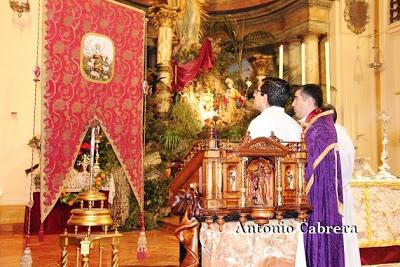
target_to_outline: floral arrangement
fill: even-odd
[[[76,192],[66,192],[65,188],[62,187],[60,193],[61,194],[60,199],[59,199],[61,203],[67,204],[68,206],[72,206],[75,202],[77,198],[78,193]]]
[[[100,188],[104,187],[109,185],[110,176],[108,171],[103,171],[103,170],[95,176],[93,186],[95,190],[100,190]]]

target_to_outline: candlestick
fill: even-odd
[[[389,156],[388,151],[388,146],[389,140],[387,132],[387,128],[388,124],[391,119],[390,115],[389,117],[385,112],[380,112],[378,118],[379,121],[381,121],[382,127],[382,146],[381,159],[382,163],[379,167],[379,171],[376,175],[375,178],[379,180],[394,179],[398,178],[389,172],[390,168],[389,164],[388,163]]]
[[[279,78],[282,79],[283,79],[283,47],[282,43],[279,47]]]
[[[306,74],[305,67],[306,69],[305,64],[305,43],[302,43],[301,46],[301,71],[302,85],[305,85],[306,83]]]
[[[330,80],[330,54],[329,41],[325,42],[325,54],[326,80],[326,95],[327,103],[331,103],[331,94],[330,85],[331,87]]]

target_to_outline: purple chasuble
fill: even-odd
[[[307,163],[305,173],[307,184],[310,180],[312,175],[314,175],[314,181],[308,192],[308,197],[313,210],[309,215],[307,220],[308,226],[308,231],[304,233],[304,238],[306,257],[308,267],[342,267],[345,265],[344,260],[344,249],[342,229],[342,217],[339,212],[338,207],[338,200],[343,203],[342,181],[339,154],[333,147],[322,159],[318,165],[313,168],[321,154],[332,144],[337,143],[337,136],[333,120],[332,112],[327,111],[314,118],[305,133],[305,139],[307,147]],[[310,227],[314,227],[318,232],[318,223],[322,226],[340,226],[340,233],[333,233],[332,227],[329,233],[310,233]],[[303,231],[307,229],[304,225]]]

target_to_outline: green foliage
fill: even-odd
[[[249,33],[245,35],[244,19],[240,26],[237,21],[231,18],[226,16],[224,18],[223,31],[227,38],[227,39],[223,44],[223,49],[233,54],[236,60],[236,64],[238,65],[240,77],[242,76],[242,64],[243,56],[244,52],[254,47],[266,46],[272,44],[274,40],[273,34],[265,31],[257,31]]]
[[[189,139],[193,138],[197,138],[198,133],[202,130],[201,122],[196,118],[196,114],[188,103],[183,101],[179,101],[173,106],[171,114],[172,120],[174,127],[180,136],[184,136]]]
[[[191,143],[186,141],[189,140],[197,139],[199,134],[202,130],[202,126],[190,104],[181,100],[178,95],[175,105],[172,106],[170,114],[167,114],[163,117],[158,116],[155,113],[153,108],[148,108],[146,119],[146,145],[147,143],[146,152],[158,151],[162,152],[163,159],[168,161],[175,160],[179,160],[187,153]]]
[[[165,205],[166,205],[168,192],[167,188],[171,180],[169,179],[162,180],[145,180],[144,182],[145,196],[144,194],[145,207],[144,205],[145,213],[145,227],[149,230],[158,227],[160,219],[163,217],[159,210]],[[124,231],[129,231],[140,228],[139,221],[140,209],[137,200],[132,193],[129,198],[130,206],[130,214],[126,221],[124,225],[118,228],[119,230]]]
[[[170,128],[165,129],[164,133],[162,133],[159,139],[163,146],[165,154],[169,155],[178,147],[180,136],[178,132],[175,128],[172,127]]]
[[[100,155],[99,161],[100,167],[101,169],[109,172],[113,169],[119,167],[120,165],[119,161],[113,149],[111,144],[102,131],[101,136],[101,141],[99,144],[99,157]]]
[[[219,134],[221,139],[227,139],[233,141],[240,141],[241,139],[244,135],[246,133],[247,127],[244,126],[240,124],[233,124],[235,125],[230,125],[230,126],[219,129]]]

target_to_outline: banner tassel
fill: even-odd
[[[30,236],[28,235],[27,234],[25,242],[25,246],[23,254],[20,261],[20,266],[23,267],[32,267],[32,264],[33,262],[30,247]]]
[[[143,260],[147,258],[147,240],[145,232],[144,216],[144,212],[142,211],[141,210],[140,217],[140,224],[141,230],[138,238],[137,245],[138,243],[137,254],[137,259],[139,260]]]
[[[44,227],[43,223],[41,223],[39,229],[38,234],[38,238],[39,242],[43,242],[44,240]]]

